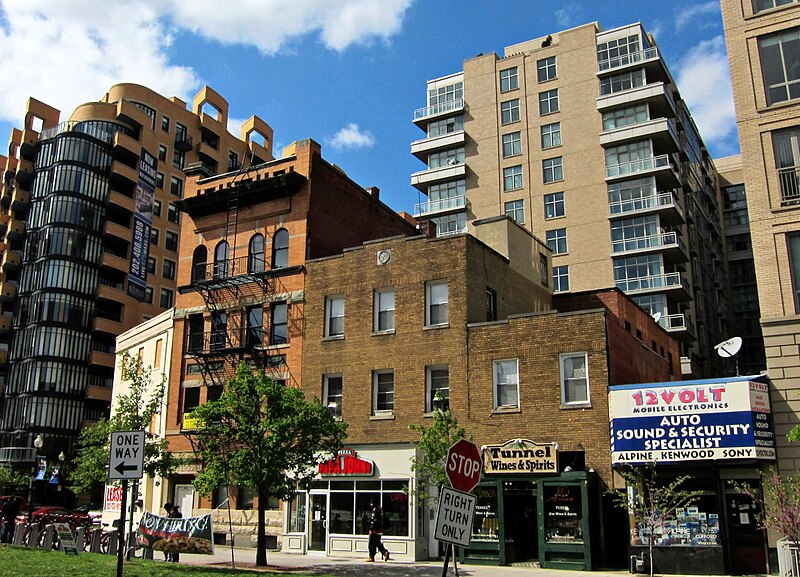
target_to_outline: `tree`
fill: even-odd
[[[201,494],[210,495],[216,487],[227,485],[250,488],[258,496],[258,514],[256,566],[267,566],[265,514],[268,498],[273,497],[286,501],[293,500],[298,489],[307,489],[315,475],[319,461],[335,456],[346,436],[346,423],[338,422],[318,399],[307,402],[301,390],[286,386],[261,373],[256,373],[241,362],[234,377],[228,381],[220,398],[198,407],[192,412],[192,418],[197,419],[200,428],[196,431],[202,467],[193,484]]]
[[[763,511],[759,517],[759,521],[763,527],[776,530],[792,543],[794,547],[800,549],[800,474],[782,476],[775,467],[770,467],[766,472],[762,472],[761,477],[764,494],[764,499],[748,484],[734,484],[735,488],[748,496],[761,505]]]
[[[23,472],[13,470],[11,467],[5,466],[0,466],[0,494],[7,495],[19,494],[27,489],[30,477]]]
[[[83,430],[78,438],[77,449],[69,477],[71,482],[70,489],[76,493],[95,494],[105,486],[107,480],[111,433],[115,431],[145,430],[144,472],[151,477],[166,476],[172,473],[181,462],[169,451],[167,440],[149,432],[150,423],[162,410],[166,387],[166,376],[162,375],[160,382],[152,384],[152,367],[142,367],[140,359],[132,357],[124,352],[120,357],[121,379],[129,383],[128,393],[117,395],[113,416],[108,420],[102,419],[94,425]]]
[[[460,426],[455,416],[449,408],[443,410],[435,409],[433,417],[433,422],[430,427],[413,424],[409,425],[409,429],[420,433],[420,438],[416,445],[422,452],[422,458],[412,457],[411,470],[418,472],[415,493],[416,498],[420,500],[430,498],[431,507],[435,506],[438,500],[437,496],[431,496],[430,491],[432,487],[438,488],[449,483],[445,469],[445,459],[449,448],[458,440],[462,438],[468,438],[464,427]]]
[[[664,484],[658,480],[656,464],[650,463],[640,467],[624,467],[619,471],[626,483],[629,492],[611,491],[611,495],[615,505],[627,510],[635,525],[631,529],[632,533],[638,530],[640,538],[647,540],[650,577],[654,575],[653,553],[656,530],[662,528],[664,521],[674,518],[677,508],[683,508],[695,502],[702,492],[686,490],[680,487],[692,477],[688,475],[680,476]]]

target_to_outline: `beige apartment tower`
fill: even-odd
[[[474,220],[507,213],[553,249],[553,288],[556,293],[577,292],[618,286],[680,341],[683,375],[718,376],[724,370],[712,346],[728,336],[726,285],[717,173],[684,101],[652,36],[637,23],[604,32],[597,23],[592,23],[507,47],[502,56],[492,53],[468,59],[460,72],[427,82],[427,106],[415,111],[414,122],[426,135],[411,144],[411,152],[427,166],[410,177],[422,197],[414,212],[417,219],[434,221],[439,236],[468,230]]]
[[[753,256],[755,263],[768,375],[773,385],[771,391],[780,470],[793,474],[800,466],[800,445],[788,441],[786,435],[797,424],[800,407],[800,230],[800,69],[800,4],[795,0],[722,0],[721,5],[732,79],[751,232]]]

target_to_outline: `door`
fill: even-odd
[[[758,516],[760,512],[760,505],[748,495],[730,492],[726,496],[726,503],[729,541],[730,545],[730,568],[732,574],[767,574],[766,548],[764,538],[764,531],[759,527]]]
[[[327,494],[322,494],[312,493],[310,496],[310,510],[311,514],[309,528],[309,538],[308,551],[325,553],[326,549],[328,528],[328,498]]]
[[[194,490],[192,485],[175,485],[175,499],[174,504],[179,507],[180,512],[184,518],[193,516]]]

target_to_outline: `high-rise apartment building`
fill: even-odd
[[[108,414],[114,372],[116,335],[174,305],[180,216],[175,204],[183,196],[184,170],[191,166],[210,175],[237,169],[242,165],[271,160],[272,128],[254,116],[243,126],[241,140],[227,132],[228,102],[207,86],[197,94],[190,109],[179,98],[168,99],[140,85],[122,84],[113,86],[101,101],[80,105],[67,121],[59,123],[59,111],[33,99],[29,100],[24,129],[11,134],[8,158],[1,158],[5,169],[0,198],[0,231],[3,244],[0,289],[3,313],[0,331],[11,336],[10,345],[0,358],[7,367],[0,418],[0,463],[21,463],[33,460],[33,439],[40,434],[45,442],[41,452],[46,455],[69,454],[81,427]],[[249,141],[256,132],[264,141]]]
[[[751,232],[753,256],[755,263],[768,375],[773,386],[771,390],[780,470],[794,473],[800,466],[800,447],[787,441],[786,433],[797,424],[800,405],[800,229],[800,76],[800,4],[795,0],[722,0],[722,14],[732,79]]]
[[[492,53],[466,60],[463,71],[427,82],[427,106],[414,112],[414,121],[426,135],[411,144],[411,151],[428,166],[410,177],[412,184],[427,197],[414,211],[418,219],[434,221],[439,235],[465,231],[473,220],[506,213],[548,244],[553,252],[553,283],[557,293],[574,292],[617,286],[629,295],[682,343],[682,368],[685,375],[708,376],[721,374],[723,367],[712,346],[728,336],[726,282],[717,173],[684,101],[652,36],[637,23],[604,32],[596,22],[507,47],[502,57]]]

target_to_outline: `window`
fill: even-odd
[[[225,347],[228,338],[227,327],[227,313],[224,311],[216,311],[211,313],[211,325],[210,346],[211,350],[219,350]]]
[[[172,251],[177,251],[178,249],[179,233],[172,231],[166,231],[165,240],[165,249]]]
[[[519,99],[515,99],[501,103],[501,124],[507,124],[519,121],[520,119]]]
[[[648,104],[643,103],[621,108],[619,108],[603,114],[603,130],[606,131],[636,124],[647,121],[649,118]]]
[[[553,266],[553,288],[555,293],[564,292],[569,291],[569,274],[567,265]]]
[[[160,200],[154,199],[153,204],[153,215],[156,216],[161,217],[162,203]]]
[[[587,353],[576,353],[562,354],[559,356],[560,362],[560,369],[562,388],[562,404],[566,405],[575,404],[579,404],[586,405],[589,401],[589,387],[587,357]]]
[[[200,387],[194,386],[196,387],[184,387],[183,404],[183,414],[189,413],[200,405]]]
[[[503,157],[509,157],[521,154],[521,132],[513,132],[502,136]]]
[[[519,408],[519,388],[518,359],[507,359],[493,362],[494,386],[494,408]]]
[[[164,174],[160,172],[157,172],[156,179],[156,187],[161,190],[163,190],[164,186]]]
[[[162,276],[167,279],[171,280],[175,280],[176,268],[176,262],[164,259],[163,263],[162,272]]]
[[[627,90],[644,85],[644,74],[642,69],[631,71],[617,75],[602,78],[600,82],[600,92],[603,96]]]
[[[561,139],[560,126],[560,122],[548,124],[541,126],[541,145],[543,149],[559,146],[562,144]]]
[[[557,157],[553,158],[542,160],[543,170],[543,179],[544,183],[549,183],[563,180],[563,174],[562,157]]]
[[[554,255],[565,254],[567,251],[567,235],[566,228],[560,228],[546,231],[546,242],[548,246],[552,251]]]
[[[556,56],[538,60],[537,63],[537,74],[538,82],[543,82],[557,78],[556,77]]]
[[[446,364],[426,367],[426,388],[427,390],[425,412],[431,412],[437,408],[445,411],[449,405],[449,368]]]
[[[558,89],[554,89],[539,93],[539,99],[540,115],[543,115],[558,112],[559,108]]]
[[[448,324],[448,285],[447,281],[435,281],[426,283],[426,325],[431,326]]]
[[[289,231],[283,228],[277,231],[273,236],[272,259],[272,268],[283,268],[288,266],[289,246]]]
[[[553,193],[544,195],[544,215],[545,219],[551,219],[565,216],[565,205],[564,192]]]
[[[162,116],[161,126],[162,130],[163,131],[168,132],[170,128],[170,119],[166,116]]]
[[[228,275],[228,270],[229,264],[228,260],[229,250],[229,245],[227,241],[222,241],[215,247],[214,260],[214,278],[226,278]]]
[[[640,50],[640,44],[638,34],[610,40],[597,46],[597,56],[600,70],[606,70],[610,68],[636,62],[641,59]]]
[[[508,167],[503,169],[504,185],[504,191],[508,191],[520,189],[523,187],[522,174],[522,165],[515,165],[517,166]]]
[[[539,257],[539,263],[540,281],[543,286],[547,287],[549,282],[550,272],[548,258],[546,254],[540,252]]]
[[[435,153],[429,154],[428,167],[431,168],[436,168],[450,166],[464,162],[465,156],[465,151],[464,147],[460,147],[456,148]]]
[[[647,140],[625,144],[612,148],[606,149],[605,154],[607,173],[608,176],[617,176],[647,169],[657,166],[655,159],[654,161],[651,145],[651,141]]]
[[[795,304],[795,312],[800,312],[800,234],[788,234],[787,241],[789,261]]]
[[[167,146],[165,145],[159,145],[158,158],[158,160],[162,161],[166,161],[167,155]]]
[[[155,347],[154,357],[153,368],[161,368],[161,360],[163,349],[163,339],[157,339]]]
[[[428,126],[428,130],[427,134],[429,138],[440,136],[463,130],[463,115],[458,115],[456,116],[431,122]]]
[[[486,286],[486,321],[489,322],[497,320],[497,295],[496,291]]]
[[[206,280],[207,270],[206,272],[207,262],[207,248],[203,245],[199,245],[194,249],[192,259],[191,281],[193,282]]]
[[[167,308],[172,307],[174,300],[174,295],[173,291],[162,287],[160,294],[160,306],[163,308]]]
[[[334,418],[338,419],[342,419],[343,399],[342,375],[325,375],[323,378],[323,398],[326,406]]]
[[[344,295],[326,296],[325,307],[325,324],[324,337],[344,336]]]
[[[782,204],[794,204],[800,201],[800,127],[795,127],[790,129],[773,132],[772,137],[775,162],[778,173]]]
[[[794,99],[800,97],[800,28],[794,28],[779,33],[762,36],[758,41],[764,86],[768,105]]]
[[[520,224],[524,224],[524,200],[514,200],[516,201],[504,202],[504,211],[506,215],[507,215]]]
[[[177,208],[173,203],[169,203],[168,207],[168,211],[167,220],[172,223],[179,224],[180,218],[180,214]]]
[[[249,347],[261,346],[263,343],[263,306],[255,306],[247,309],[247,328],[246,345]]]
[[[753,0],[753,9],[754,13],[757,13],[766,10],[786,5],[792,4],[797,2],[799,0]]]
[[[271,308],[270,343],[272,345],[288,343],[288,305],[285,301],[281,303],[272,303]]]
[[[238,154],[234,151],[229,151],[228,156],[228,171],[233,171],[239,169],[239,159]]]
[[[159,239],[159,229],[154,228],[150,228],[150,244],[154,245],[158,245]]]
[[[259,273],[265,271],[265,237],[261,234],[257,233],[251,237],[249,244],[248,271],[250,273]]]
[[[183,169],[185,164],[185,152],[176,148],[175,148],[173,152],[173,158],[172,162],[174,168]]]
[[[153,303],[153,288],[149,286],[148,285],[145,289],[144,303],[145,302],[151,304]]]
[[[518,71],[517,67],[512,67],[512,68],[501,70],[499,74],[500,78],[500,91],[505,92],[519,88],[518,87]]]
[[[463,99],[463,82],[456,82],[449,85],[431,89],[428,92],[429,106],[433,107],[439,105],[456,101]]]
[[[392,413],[394,405],[394,374],[392,370],[382,370],[373,372],[373,414],[386,413]]]
[[[155,257],[149,256],[148,255],[147,264],[147,272],[150,274],[155,274],[156,270],[157,262]]]
[[[395,293],[393,288],[377,289],[374,294],[374,332],[393,331],[395,327],[394,317],[395,309]]]
[[[183,191],[183,181],[179,178],[173,175],[171,178],[170,193],[178,197],[182,197]]]

